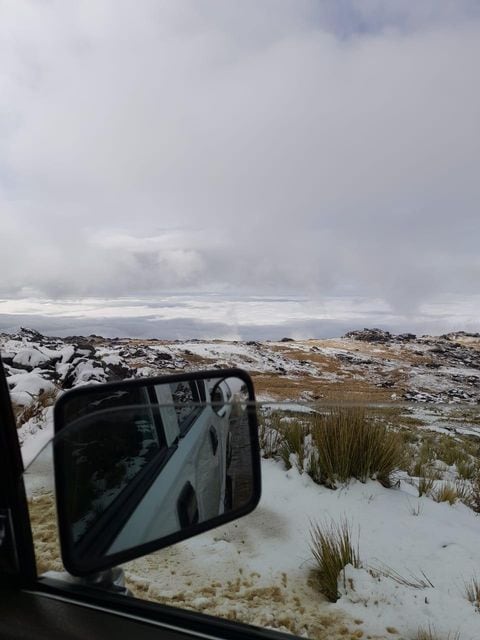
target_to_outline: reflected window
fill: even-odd
[[[202,400],[196,383],[187,381],[185,382],[180,382],[170,385],[172,396],[172,401],[174,404],[179,426],[180,434],[184,435],[193,424],[195,420],[201,412],[202,408],[199,404]]]
[[[88,403],[81,405],[82,397],[76,398],[76,405],[68,406],[69,419],[73,419],[63,434],[59,445],[71,451],[71,465],[64,469],[64,482],[70,485],[67,494],[70,498],[67,508],[75,542],[81,541],[86,531],[95,531],[95,524],[108,521],[108,510],[115,502],[117,512],[119,501],[127,500],[133,489],[139,487],[148,467],[166,455],[167,445],[158,407],[150,402],[149,388],[142,387],[129,390],[114,398],[112,394],[88,394]]]

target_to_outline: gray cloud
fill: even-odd
[[[480,87],[477,81],[477,62],[480,57],[480,9],[477,2],[375,0],[324,2],[300,0],[172,2],[3,3],[0,24],[0,213],[2,241],[0,295],[6,297],[151,296],[166,291],[301,294],[316,298],[354,294],[384,299],[396,314],[409,315],[413,324],[421,304],[454,293],[469,295],[479,290],[480,262],[476,245],[480,232],[478,167],[480,163]]]

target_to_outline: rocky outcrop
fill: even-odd
[[[378,328],[350,331],[343,340],[309,341],[295,341],[293,350],[290,339],[276,342],[240,341],[231,342],[191,340],[187,341],[133,340],[118,338],[110,339],[97,336],[71,336],[65,339],[43,336],[38,332],[23,328],[13,335],[0,334],[1,355],[11,388],[20,403],[28,403],[33,391],[42,388],[39,381],[44,381],[46,390],[68,389],[80,385],[121,380],[135,377],[156,376],[177,371],[231,367],[236,366],[247,369],[254,374],[292,378],[292,395],[301,391],[302,379],[311,386],[316,382],[334,385],[346,381],[351,385],[358,384],[362,389],[373,388],[391,390],[390,399],[415,402],[480,404],[480,337],[473,333],[457,332],[438,337],[427,336],[417,337],[411,333],[396,335]]]
[[[347,334],[343,337],[367,342],[371,342],[386,343],[391,341],[393,337],[391,333],[377,328],[368,329],[367,327],[362,330],[356,330],[345,333]]]

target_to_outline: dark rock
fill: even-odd
[[[440,338],[447,340],[456,340],[460,337],[467,338],[480,338],[480,333],[476,332],[456,331],[458,332],[452,332],[445,334],[441,335]]]
[[[397,340],[403,342],[408,342],[416,340],[416,335],[411,333],[405,333],[395,336],[396,341]]]
[[[347,332],[343,337],[368,342],[386,343],[391,341],[393,337],[391,333],[377,328],[370,329],[366,328],[362,330],[358,330]]]
[[[376,386],[382,388],[390,388],[394,387],[395,383],[395,381],[390,380],[386,380],[382,382],[377,384]]]
[[[166,352],[158,352],[157,355],[156,359],[160,360],[164,360],[171,361],[173,358],[171,354]]]
[[[364,365],[369,365],[374,363],[371,359],[365,359],[358,356],[346,353],[338,353],[334,355],[340,361],[359,366]]]
[[[128,367],[120,364],[113,365],[108,365],[105,370],[106,374],[106,379],[108,382],[119,381],[130,378],[134,375],[134,371]]]
[[[21,327],[17,335],[21,338],[25,338],[27,341],[31,341],[42,342],[44,336],[39,332],[35,330],[27,328]]]
[[[285,337],[284,337],[279,341],[282,342],[294,342],[295,340],[291,338]]]

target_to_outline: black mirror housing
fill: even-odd
[[[78,387],[61,396],[55,406],[53,452],[58,521],[63,564],[72,575],[85,576],[153,552],[248,514],[257,506],[261,494],[260,453],[253,384],[248,374],[240,369],[216,369],[205,371]]]

